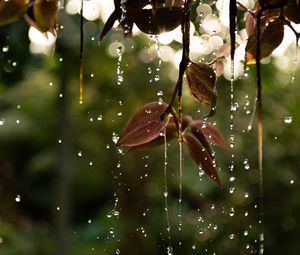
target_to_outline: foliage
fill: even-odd
[[[159,189],[162,185],[160,173],[153,171],[161,168],[161,151],[131,153],[124,155],[122,150],[118,149],[114,159],[110,159],[115,139],[116,126],[124,122],[122,118],[116,117],[121,107],[118,97],[126,95],[124,105],[128,106],[128,112],[150,100],[152,94],[141,85],[145,79],[143,68],[129,57],[135,77],[129,94],[126,88],[115,89],[110,79],[115,76],[109,73],[115,63],[106,56],[103,49],[87,44],[85,50],[85,70],[94,70],[98,75],[97,82],[85,78],[87,87],[94,83],[100,84],[99,89],[94,85],[87,89],[85,105],[79,106],[74,100],[77,90],[75,74],[77,69],[75,47],[65,38],[57,47],[57,55],[55,65],[51,60],[26,55],[27,42],[23,43],[22,36],[15,36],[21,48],[20,61],[24,61],[18,70],[24,79],[23,84],[7,82],[16,79],[13,72],[1,77],[1,113],[5,121],[1,136],[1,177],[3,185],[1,196],[6,205],[0,212],[9,220],[0,222],[4,227],[1,236],[6,254],[54,254],[56,233],[52,226],[60,212],[64,212],[63,205],[57,200],[55,180],[63,177],[54,169],[63,162],[72,162],[76,178],[72,182],[73,200],[73,225],[77,226],[71,238],[75,254],[81,254],[93,249],[110,254],[120,250],[126,254],[156,254],[165,253],[166,239],[164,225],[153,229],[153,225],[161,222],[162,208]],[[153,1],[151,9],[143,9],[144,16],[138,11],[146,5],[136,6],[136,1],[126,1],[129,11],[121,22],[126,35],[130,34],[132,26],[125,25],[136,23],[142,31],[151,34],[173,29],[181,23],[183,34],[183,50],[178,79],[169,103],[153,103],[155,114],[145,114],[150,105],[145,105],[129,119],[117,143],[135,150],[162,143],[161,134],[165,131],[170,143],[179,134],[179,141],[186,144],[193,160],[220,185],[221,174],[225,191],[232,185],[225,180],[232,177],[230,172],[224,171],[229,154],[219,153],[218,169],[214,160],[215,154],[209,146],[211,142],[223,148],[227,147],[220,132],[208,120],[195,120],[181,111],[185,103],[181,98],[183,93],[182,87],[186,86],[197,101],[209,106],[214,114],[217,82],[213,71],[228,55],[235,53],[229,43],[222,45],[228,53],[219,55],[211,61],[196,62],[189,59],[189,13],[191,5],[178,7],[171,10],[161,6],[159,1]],[[223,254],[256,252],[258,231],[252,226],[256,225],[258,196],[256,191],[257,171],[255,167],[253,171],[246,174],[236,173],[240,186],[239,191],[228,197],[202,181],[200,188],[197,171],[186,171],[184,210],[186,230],[171,234],[176,252],[192,254],[194,243],[201,243],[196,247],[198,252],[207,250]],[[266,185],[265,214],[269,216],[266,220],[267,248],[271,251],[280,240],[284,245],[274,249],[272,255],[290,248],[290,254],[298,254],[293,245],[298,232],[295,222],[298,205],[296,193],[286,183],[299,177],[290,169],[298,164],[297,141],[284,133],[280,136],[283,122],[268,129],[266,144],[266,157],[270,162],[270,169],[284,169],[286,173],[269,173],[268,181],[273,185]],[[299,12],[293,12],[299,7],[296,1],[260,1],[256,11],[242,9],[248,13],[248,31],[250,36],[246,48],[246,61],[254,63],[269,55],[282,42],[283,24],[288,24],[295,32],[298,41],[299,34],[290,21],[298,23]],[[269,106],[265,110],[267,124],[277,118],[278,107],[282,115],[290,113],[296,116],[298,105],[293,96],[273,85],[275,77],[267,73],[274,70],[266,68],[266,89],[269,94],[265,99]],[[1,24],[12,23],[26,11],[26,20],[42,31],[53,31],[57,13],[48,7],[50,19],[44,19],[41,1],[31,1],[29,9],[17,7],[16,2],[8,1],[16,12],[3,21],[1,16]],[[67,79],[69,88],[73,86],[71,100],[65,90],[60,101],[72,106],[66,112],[70,111],[72,122],[68,124],[62,114],[63,104],[57,104],[57,96],[62,92],[44,88],[41,84],[55,83],[60,84]],[[236,150],[247,154],[253,163],[255,157],[253,139],[241,133],[236,136]],[[170,182],[170,199],[171,225],[176,227],[176,200],[178,193],[176,186],[177,178],[173,177]],[[104,27],[101,38],[110,30],[115,20],[123,18],[119,9],[117,14],[113,14]],[[220,86],[218,109],[228,109],[224,95],[229,92]],[[59,142],[72,145],[66,149],[73,156],[61,159],[58,154],[65,155]],[[227,119],[221,113],[217,123],[225,133]],[[70,73],[67,78],[56,69],[62,54],[64,73]],[[244,90],[238,81],[237,101],[243,102]],[[241,222],[231,214],[241,215],[246,211],[251,215]],[[11,34],[16,23],[4,28],[4,34]],[[241,198],[245,190],[250,190],[250,200]],[[143,169],[143,175],[140,168],[142,164],[150,164],[152,170]],[[14,201],[21,192],[21,209]],[[15,103],[20,100],[22,115],[15,108]],[[179,104],[176,113],[173,104],[177,95]],[[274,136],[279,137],[279,144],[273,149]],[[117,166],[122,163],[128,172],[119,171]],[[94,157],[93,161],[81,157],[82,153]],[[283,199],[280,194],[288,190],[290,196]],[[20,243],[20,251],[8,243]],[[127,247],[132,240],[137,243],[137,247]],[[0,5],[0,14],[6,10],[7,5]],[[244,159],[237,159],[236,165],[243,165]],[[95,173],[88,170],[92,166],[100,170]],[[111,171],[113,176],[112,185],[108,185]],[[186,170],[196,168],[187,162]],[[285,140],[290,142],[290,148],[285,149]],[[146,161],[149,152],[154,162]],[[226,84],[225,80],[220,78],[217,84]],[[113,205],[117,205],[110,214],[106,214]],[[197,221],[202,215],[208,222]],[[288,100],[281,100],[277,95],[284,95]],[[20,128],[13,122],[18,120],[22,123]],[[151,136],[142,134],[150,128]],[[167,80],[162,86],[169,86],[171,81]],[[5,174],[12,170],[14,178]],[[145,23],[145,17],[155,24]],[[214,226],[222,226],[222,230],[217,231]],[[43,72],[40,68],[40,64],[47,67]],[[147,182],[146,174],[151,176],[151,181]],[[142,235],[145,227],[148,238]],[[99,66],[99,59],[107,64]],[[273,219],[282,223],[275,226]],[[123,7],[116,1],[117,9]],[[66,126],[68,131],[58,131]],[[217,206],[218,212],[209,208]],[[72,30],[67,37],[79,30]],[[243,237],[245,229],[250,233]],[[95,223],[88,224],[91,217]],[[208,195],[203,200],[202,192]],[[209,245],[210,240],[214,240],[213,246]],[[104,119],[98,115],[102,111]],[[4,36],[1,41],[6,45]],[[178,18],[178,12],[184,16]],[[277,101],[283,101],[279,107]],[[177,152],[171,149],[171,155]],[[232,212],[231,204],[236,208]],[[96,117],[100,119],[95,125]],[[152,212],[147,215],[149,207]],[[170,167],[176,168],[177,163]],[[293,137],[299,136],[294,132]]]

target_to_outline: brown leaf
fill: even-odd
[[[283,39],[284,31],[284,25],[282,19],[276,16],[269,14],[271,15],[267,15],[261,19],[260,34],[260,59],[267,57],[280,45]],[[256,28],[254,32],[249,38],[247,43],[246,48],[245,60],[247,64],[254,64],[255,62],[256,53],[257,33]]]
[[[58,0],[36,0],[34,3],[33,8],[34,20],[38,29],[42,32],[46,32],[49,30],[54,28],[57,21]]]
[[[168,121],[168,116],[165,121],[160,118],[168,106],[166,103],[155,102],[151,102],[143,106],[133,114],[126,124],[118,141],[117,146],[126,146],[130,147],[137,146],[148,143],[159,137],[164,127]]]
[[[192,133],[197,136],[196,134],[201,133],[203,134],[208,141],[210,143],[226,150],[228,149],[228,146],[223,136],[220,132],[214,125],[209,122],[200,120],[194,120],[190,125]]]
[[[205,148],[201,143],[194,135],[184,134],[184,141],[187,145],[191,156],[198,166],[201,166],[202,170],[217,183],[220,188],[221,186],[221,182],[219,177],[218,172],[213,161],[211,157]]]
[[[297,24],[299,24],[300,22],[300,2],[296,0],[290,0],[284,7],[284,15],[291,21]]]
[[[208,116],[212,116],[215,112],[217,95],[215,86],[216,76],[213,69],[207,64],[203,63],[196,63],[190,62],[186,70],[186,75],[187,83],[191,93],[197,101],[203,104],[210,106],[211,110]]]
[[[173,30],[180,25],[182,17],[183,12],[183,8],[179,7],[167,8],[169,7],[162,7],[155,10],[151,9],[144,9],[128,8],[128,13],[131,17],[134,22],[142,32],[149,34],[159,34]]]
[[[23,16],[23,15],[26,11],[29,5],[29,0],[11,0],[7,1],[1,0],[0,3],[0,25],[3,25],[11,23],[16,21]]]

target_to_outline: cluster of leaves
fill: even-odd
[[[42,32],[50,32],[54,33],[57,20],[58,6],[58,0],[11,0],[7,1],[0,1],[0,25],[4,25],[15,22],[22,17],[26,20],[28,24],[36,28]]]
[[[165,103],[159,102],[150,102],[137,110],[128,121],[123,130],[118,141],[118,145],[127,147],[131,150],[150,148],[163,144],[165,140],[164,136],[166,136],[166,140],[169,141],[177,137],[178,137],[178,118],[172,109],[172,114],[164,115],[169,106]],[[182,135],[184,144],[187,145],[190,155],[199,167],[221,187],[221,182],[216,168],[216,164],[213,153],[210,147],[210,144],[216,145],[224,149],[228,149],[226,143],[222,135],[215,126],[209,122],[200,120],[194,120],[190,115],[183,115],[182,127],[183,129]]]
[[[158,34],[172,30],[181,24],[183,32],[183,53],[178,80],[170,104],[154,102],[145,105],[136,112],[130,119],[126,125],[119,139],[118,145],[122,146],[126,146],[133,150],[162,144],[163,139],[160,135],[166,130],[167,138],[171,139],[178,136],[188,147],[191,156],[198,166],[220,186],[221,185],[212,151],[209,146],[209,141],[224,148],[226,147],[224,139],[218,130],[210,124],[199,120],[195,121],[189,116],[184,116],[179,110],[179,116],[176,115],[173,106],[174,99],[177,93],[180,102],[183,83],[183,78],[185,74],[185,83],[189,89],[192,96],[199,102],[212,108],[207,116],[211,116],[215,113],[216,107],[216,87],[215,89],[216,76],[214,71],[207,63],[195,63],[189,60],[189,33],[190,11],[193,1],[185,1],[181,0],[171,1],[163,1],[153,0],[150,5],[148,1],[139,1],[129,0],[124,2],[117,0],[115,2],[115,9],[107,21],[100,36],[100,41],[104,37],[118,18],[125,35],[131,35],[132,27],[134,23],[138,26],[140,30],[148,34]]]
[[[300,3],[296,0],[260,0],[255,11],[247,10],[248,12],[246,18],[246,30],[249,36],[246,48],[245,62],[248,64],[252,64],[256,63],[258,32],[259,34],[260,54],[259,59],[267,57],[281,44],[284,34],[284,25],[288,25],[292,29],[295,34],[295,40],[297,44],[300,34],[300,33],[295,30],[291,22],[298,24],[300,23]],[[259,25],[257,23],[259,18]]]

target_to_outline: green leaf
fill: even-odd
[[[276,13],[271,15],[269,12],[267,16],[262,17],[261,22],[260,31],[261,29],[260,36],[260,59],[267,57],[280,45],[283,39],[284,33],[284,25],[282,19],[278,17]],[[247,64],[255,64],[256,51],[257,33],[256,28],[254,32],[248,39],[245,51],[246,51],[245,60]]]
[[[203,63],[198,63],[190,62],[187,67],[186,74],[187,84],[189,88],[192,95],[199,103],[207,105],[212,108],[208,116],[212,116],[215,113],[217,96],[216,89],[215,85],[216,77],[214,70],[207,64]]]

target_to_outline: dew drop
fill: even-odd
[[[2,49],[3,52],[8,52],[9,50],[9,46],[4,46]]]
[[[235,209],[232,207],[231,207],[229,212],[229,216],[232,217],[235,215]]]
[[[235,238],[235,234],[230,234],[229,236],[229,240],[230,238],[231,240]]]
[[[21,196],[19,195],[18,194],[15,198],[15,200],[17,203],[21,202]]]
[[[294,184],[294,180],[292,180],[294,179],[290,180],[290,184]]]
[[[0,118],[0,126],[4,125],[5,121],[3,118]]]
[[[77,157],[82,157],[82,151],[78,151],[77,155],[79,156]]]
[[[293,117],[292,116],[288,116],[284,118],[284,123],[289,124],[291,124],[293,120]]]
[[[247,236],[248,235],[248,231],[246,231],[248,230],[244,231],[243,235],[244,233],[244,236]]]

